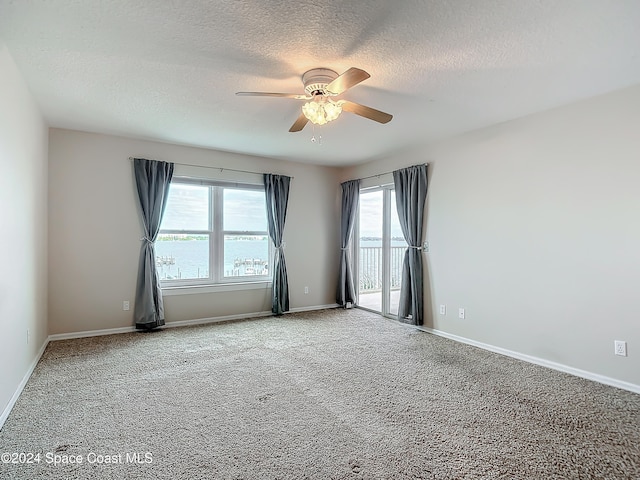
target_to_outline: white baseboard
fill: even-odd
[[[165,322],[164,328],[171,328],[187,326],[200,325],[236,320],[240,320],[271,316],[271,311],[254,312],[203,318],[178,321]],[[79,338],[126,333],[138,331],[133,325],[128,327],[124,327],[75,332],[59,334],[53,334],[48,337],[48,341],[54,341]],[[288,313],[292,313],[337,308],[339,304],[322,305],[292,308]]]
[[[44,352],[49,342],[48,337],[44,342],[28,369],[13,395],[0,416],[0,430],[1,430],[10,413],[22,392]]]
[[[311,311],[317,310],[330,309],[339,307],[340,306],[336,303],[334,304],[330,304],[313,306],[305,307],[299,307],[293,308],[288,312],[286,313],[293,313]]]
[[[226,316],[212,317],[180,321],[168,322],[163,326],[167,328],[189,326],[223,322],[227,321],[240,320],[272,316],[274,314],[270,311],[262,311],[250,313],[229,315]],[[293,308],[284,314],[320,310],[339,307],[337,304],[329,304],[327,305],[323,305]]]
[[[165,323],[162,328],[171,328],[221,322],[232,320],[245,319],[256,317],[262,317],[271,315],[271,312],[257,312],[251,313],[221,316],[170,322]],[[130,333],[138,331],[133,325],[129,327],[124,327],[75,332],[60,334],[54,334],[49,336],[49,340],[53,341],[109,335],[126,333]]]
[[[480,342],[432,328],[426,327],[415,327],[420,330],[459,342],[528,362],[597,382],[619,388],[636,393],[640,393],[640,385],[633,384],[536,357]],[[0,416],[0,431],[17,401],[50,341],[135,332],[135,327],[125,327],[58,334],[50,335],[44,342],[16,390]],[[258,312],[171,322],[167,322],[164,328],[169,328],[254,318],[271,316],[273,314],[269,311]],[[337,308],[339,304],[328,304],[313,306],[292,308],[289,313],[303,312],[324,309]]]
[[[128,333],[136,331],[134,325],[129,327],[124,327],[105,329],[75,332],[49,335],[49,341],[55,341],[71,339],[91,337],[125,333]]]
[[[264,317],[272,315],[271,311],[263,311],[257,312],[222,316],[178,321],[168,322],[162,327],[167,328],[182,327],[187,326],[202,325],[206,324],[237,320],[241,320],[253,318]]]
[[[480,342],[432,328],[426,327],[415,327],[421,330],[436,335],[493,352],[559,371],[590,380],[636,393],[640,393],[640,385],[630,383],[572,367],[544,359]]]

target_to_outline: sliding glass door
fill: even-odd
[[[398,219],[395,201],[395,192],[392,186],[361,190],[360,197],[357,256],[358,268],[358,306],[390,316],[397,315],[403,255],[407,245],[404,239]]]
[[[360,193],[359,212],[358,279],[358,306],[382,313],[383,301],[383,257],[382,253],[383,249],[384,217],[383,207],[384,203],[384,193],[382,189]]]

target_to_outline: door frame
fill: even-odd
[[[383,195],[382,202],[382,258],[381,262],[382,266],[382,277],[381,308],[380,312],[359,305],[360,289],[360,271],[359,267],[360,259],[360,202],[359,202],[357,215],[358,221],[355,226],[354,232],[356,241],[352,242],[352,254],[353,262],[352,269],[356,274],[355,276],[357,285],[356,292],[357,301],[356,306],[361,309],[377,313],[389,318],[397,318],[397,314],[390,313],[391,275],[391,196],[395,191],[395,187],[393,183],[361,188],[358,194],[371,193],[377,191],[382,191]]]

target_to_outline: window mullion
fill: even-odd
[[[212,238],[214,239],[212,243],[212,253],[211,257],[212,265],[212,277],[216,283],[221,281],[223,277],[224,261],[223,226],[223,187],[215,186],[211,187],[213,193],[212,197],[214,198],[212,208]]]
[[[216,203],[214,186],[209,186],[209,254],[209,278],[212,283],[218,282],[215,270],[215,253],[217,244],[214,233],[215,230],[214,225],[214,211]]]

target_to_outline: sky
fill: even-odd
[[[379,190],[360,194],[360,237],[369,237],[382,238],[383,205],[383,191]],[[399,237],[402,238],[403,234],[398,219],[395,201],[395,196],[393,192],[390,196],[391,202],[390,208],[391,216],[391,238]]]
[[[161,229],[178,230],[208,230],[209,217],[209,187],[196,185],[189,185],[173,183],[170,188],[169,198],[162,224]],[[245,231],[267,231],[265,199],[264,190],[242,190],[225,187],[223,199],[224,210],[223,214],[225,230]]]
[[[205,186],[173,183],[170,188],[169,198],[162,224],[161,229],[178,230],[208,230],[209,188]],[[234,231],[266,231],[267,227],[264,191],[260,190],[243,190],[231,188],[225,188],[223,201],[224,209],[223,215],[224,221],[224,229]],[[382,238],[383,192],[379,190],[372,192],[362,193],[360,197],[360,237]],[[395,203],[395,196],[392,192],[391,198],[391,237],[403,237],[399,223]]]

